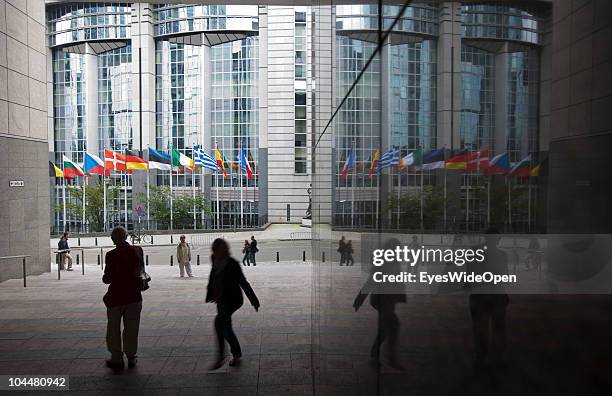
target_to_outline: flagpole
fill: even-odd
[[[195,150],[193,146],[192,147],[192,159],[194,163],[192,171],[192,181],[193,203],[193,222],[194,230],[198,229],[197,228],[197,223],[196,225],[197,220],[196,209],[196,196],[195,175],[196,168],[195,163]]]
[[[124,206],[125,210],[124,215],[125,225],[126,231],[128,228],[128,218],[127,199],[127,185],[128,181],[127,172],[127,160],[126,163],[126,169],[124,173],[125,178],[124,185]]]
[[[531,177],[529,177],[528,188],[528,233],[531,232],[531,195],[532,197],[531,190]]]
[[[204,185],[204,176],[203,178],[204,168],[202,163],[200,166],[200,193],[202,197]],[[204,212],[202,209],[201,214],[201,225],[203,229],[205,228],[204,219]],[[203,150],[203,146],[199,149]]]
[[[423,159],[421,159],[421,174],[420,187],[421,191],[420,198],[420,223],[421,233],[423,233],[424,229],[424,212],[423,214],[424,208],[423,209],[424,203],[424,195],[423,197],[424,189],[424,166]],[[422,149],[421,147],[421,151],[422,153]]]
[[[216,196],[216,218],[217,228],[220,229],[220,216],[219,195],[219,189],[218,176],[219,168],[218,163],[215,169],[215,174]],[[218,150],[217,143],[215,140],[215,163]]]
[[[476,167],[476,171],[477,183],[478,187],[481,185],[479,185],[480,167],[480,149],[477,150]],[[480,200],[478,200],[478,213],[480,213]],[[480,216],[478,216],[478,223],[480,223]],[[468,166],[469,164],[469,156],[468,158]],[[477,190],[480,191],[480,188]]]
[[[66,214],[67,216],[66,207],[66,186],[65,167],[64,156],[62,156],[62,168],[64,173],[64,177],[62,178],[63,182],[63,192],[62,196],[63,202],[63,214],[64,232],[66,231],[67,227],[67,219]]]
[[[443,212],[443,230],[446,235],[447,227],[447,171],[446,162],[444,166],[444,171],[443,175],[444,175],[443,196],[443,205],[444,203]]]
[[[239,145],[240,149],[239,173],[239,177],[240,199],[240,216],[241,228],[244,228],[244,220],[243,216],[244,212],[243,203],[244,203],[243,198],[243,191],[242,174],[242,170],[243,152],[242,141],[240,141]]]
[[[508,192],[508,231],[511,232],[511,192],[510,179],[508,176],[506,177]]]
[[[377,179],[376,198],[376,223],[377,229],[379,229],[383,227],[379,227],[379,215],[380,195],[380,173],[376,175]],[[377,173],[378,173],[378,169],[377,168]]]
[[[104,217],[103,222],[103,229],[105,233],[107,230],[107,202],[106,181],[106,166],[105,164],[104,174],[102,175],[103,191],[103,196],[104,206],[103,213]]]
[[[470,185],[470,177],[469,168],[468,170],[469,166],[470,151],[468,149],[467,156],[467,164],[466,173],[465,171],[466,179],[466,232],[469,232],[469,213],[470,203],[469,199]]]
[[[351,161],[355,164],[353,174],[352,172],[352,177],[351,200],[351,206],[352,210],[351,217],[351,226],[354,230],[355,224],[355,197],[354,192],[355,194],[356,178],[356,141],[353,137],[352,144],[352,151],[351,155],[352,155]],[[349,171],[351,165],[349,162]]]
[[[173,179],[173,163],[171,163],[170,176],[170,180],[169,184],[170,188],[170,222],[169,227],[171,232],[173,229]]]
[[[400,221],[401,207],[400,209],[401,203],[401,169],[398,169],[398,183],[397,204],[397,227],[398,231],[400,227]]]
[[[151,229],[150,228],[150,156],[150,151],[147,151],[147,162],[148,160],[147,169],[147,176],[146,189],[147,211],[147,230]]]
[[[491,202],[490,198],[491,188],[491,184],[492,180],[491,175],[488,176],[487,191],[487,224],[490,228],[491,222],[491,218],[490,220],[491,214]]]
[[[85,220],[86,200],[86,195],[87,177],[83,175],[84,180],[82,186],[82,195],[83,193],[82,202],[82,230],[81,232],[85,233],[85,224],[86,218]]]

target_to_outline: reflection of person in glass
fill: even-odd
[[[472,286],[472,293],[469,298],[469,303],[472,322],[475,352],[474,369],[477,373],[488,367],[491,368],[503,366],[502,356],[506,346],[506,312],[509,298],[502,285],[478,284]],[[491,272],[495,274],[503,275],[508,274],[508,258],[506,253],[498,248],[500,238],[498,229],[493,228],[487,229],[486,244],[487,249],[485,261],[481,263],[472,263],[469,268],[475,273]]]
[[[355,311],[359,309],[368,295],[370,295],[370,305],[378,312],[378,332],[371,349],[370,354],[373,363],[379,365],[381,346],[386,340],[388,363],[390,367],[400,370],[404,369],[397,359],[397,352],[399,348],[398,341],[400,322],[395,311],[395,305],[398,303],[405,303],[406,299],[404,287],[402,283],[387,283],[383,286],[375,283],[372,276],[370,275],[356,297],[353,304]],[[396,261],[386,262],[380,267],[372,267],[372,272],[379,271],[386,275],[397,274],[402,272],[401,264]],[[402,244],[398,240],[394,238],[389,240],[385,244],[384,249],[394,249]]]
[[[339,242],[337,251],[340,253],[340,266],[342,266],[346,260],[346,243],[345,236],[342,236]]]
[[[540,246],[537,237],[533,236],[530,239],[529,245],[527,251],[527,255],[525,261],[526,271],[530,271],[532,269],[539,270],[541,265],[541,260],[542,254],[540,250]]]

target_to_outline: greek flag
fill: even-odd
[[[208,154],[204,150],[198,146],[194,146],[193,151],[194,162],[194,166],[199,167],[210,169],[216,171],[218,167],[216,161]]]
[[[387,151],[383,154],[379,162],[378,167],[379,171],[386,168],[399,165],[400,157],[400,150],[396,147],[392,147]]]

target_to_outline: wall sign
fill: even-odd
[[[12,187],[24,187],[25,184],[23,180],[10,180],[9,182],[9,186]]]

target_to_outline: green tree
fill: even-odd
[[[85,219],[89,226],[89,231],[94,232],[98,232],[103,231],[104,225],[104,188],[102,182],[85,186],[66,186],[67,192],[72,199],[66,201],[66,207],[67,215],[72,218],[81,219],[83,214],[83,193],[85,196]],[[106,187],[107,201],[107,217],[111,217],[118,209],[113,206],[118,193],[118,188],[110,185]],[[56,210],[61,212],[63,209],[63,204],[59,204]]]
[[[198,214],[203,212],[206,216],[211,213],[209,201],[202,192],[197,191],[194,196],[190,190],[189,193],[173,193],[173,226],[175,229],[190,228],[193,224],[193,210],[194,206]],[[150,186],[149,197],[150,214],[152,218],[156,220],[160,229],[168,229],[170,226],[170,190],[169,186]],[[146,194],[138,194],[138,200],[146,206]]]
[[[387,209],[390,216],[390,228],[397,228],[398,205],[400,213],[399,224],[400,229],[406,229],[417,230],[421,228],[421,191],[416,191],[416,193],[408,193],[401,196],[399,200],[395,197],[390,198],[387,203]],[[443,221],[444,201],[443,192],[441,188],[429,186],[425,186],[423,190],[423,228],[427,230],[432,230],[437,228]]]

